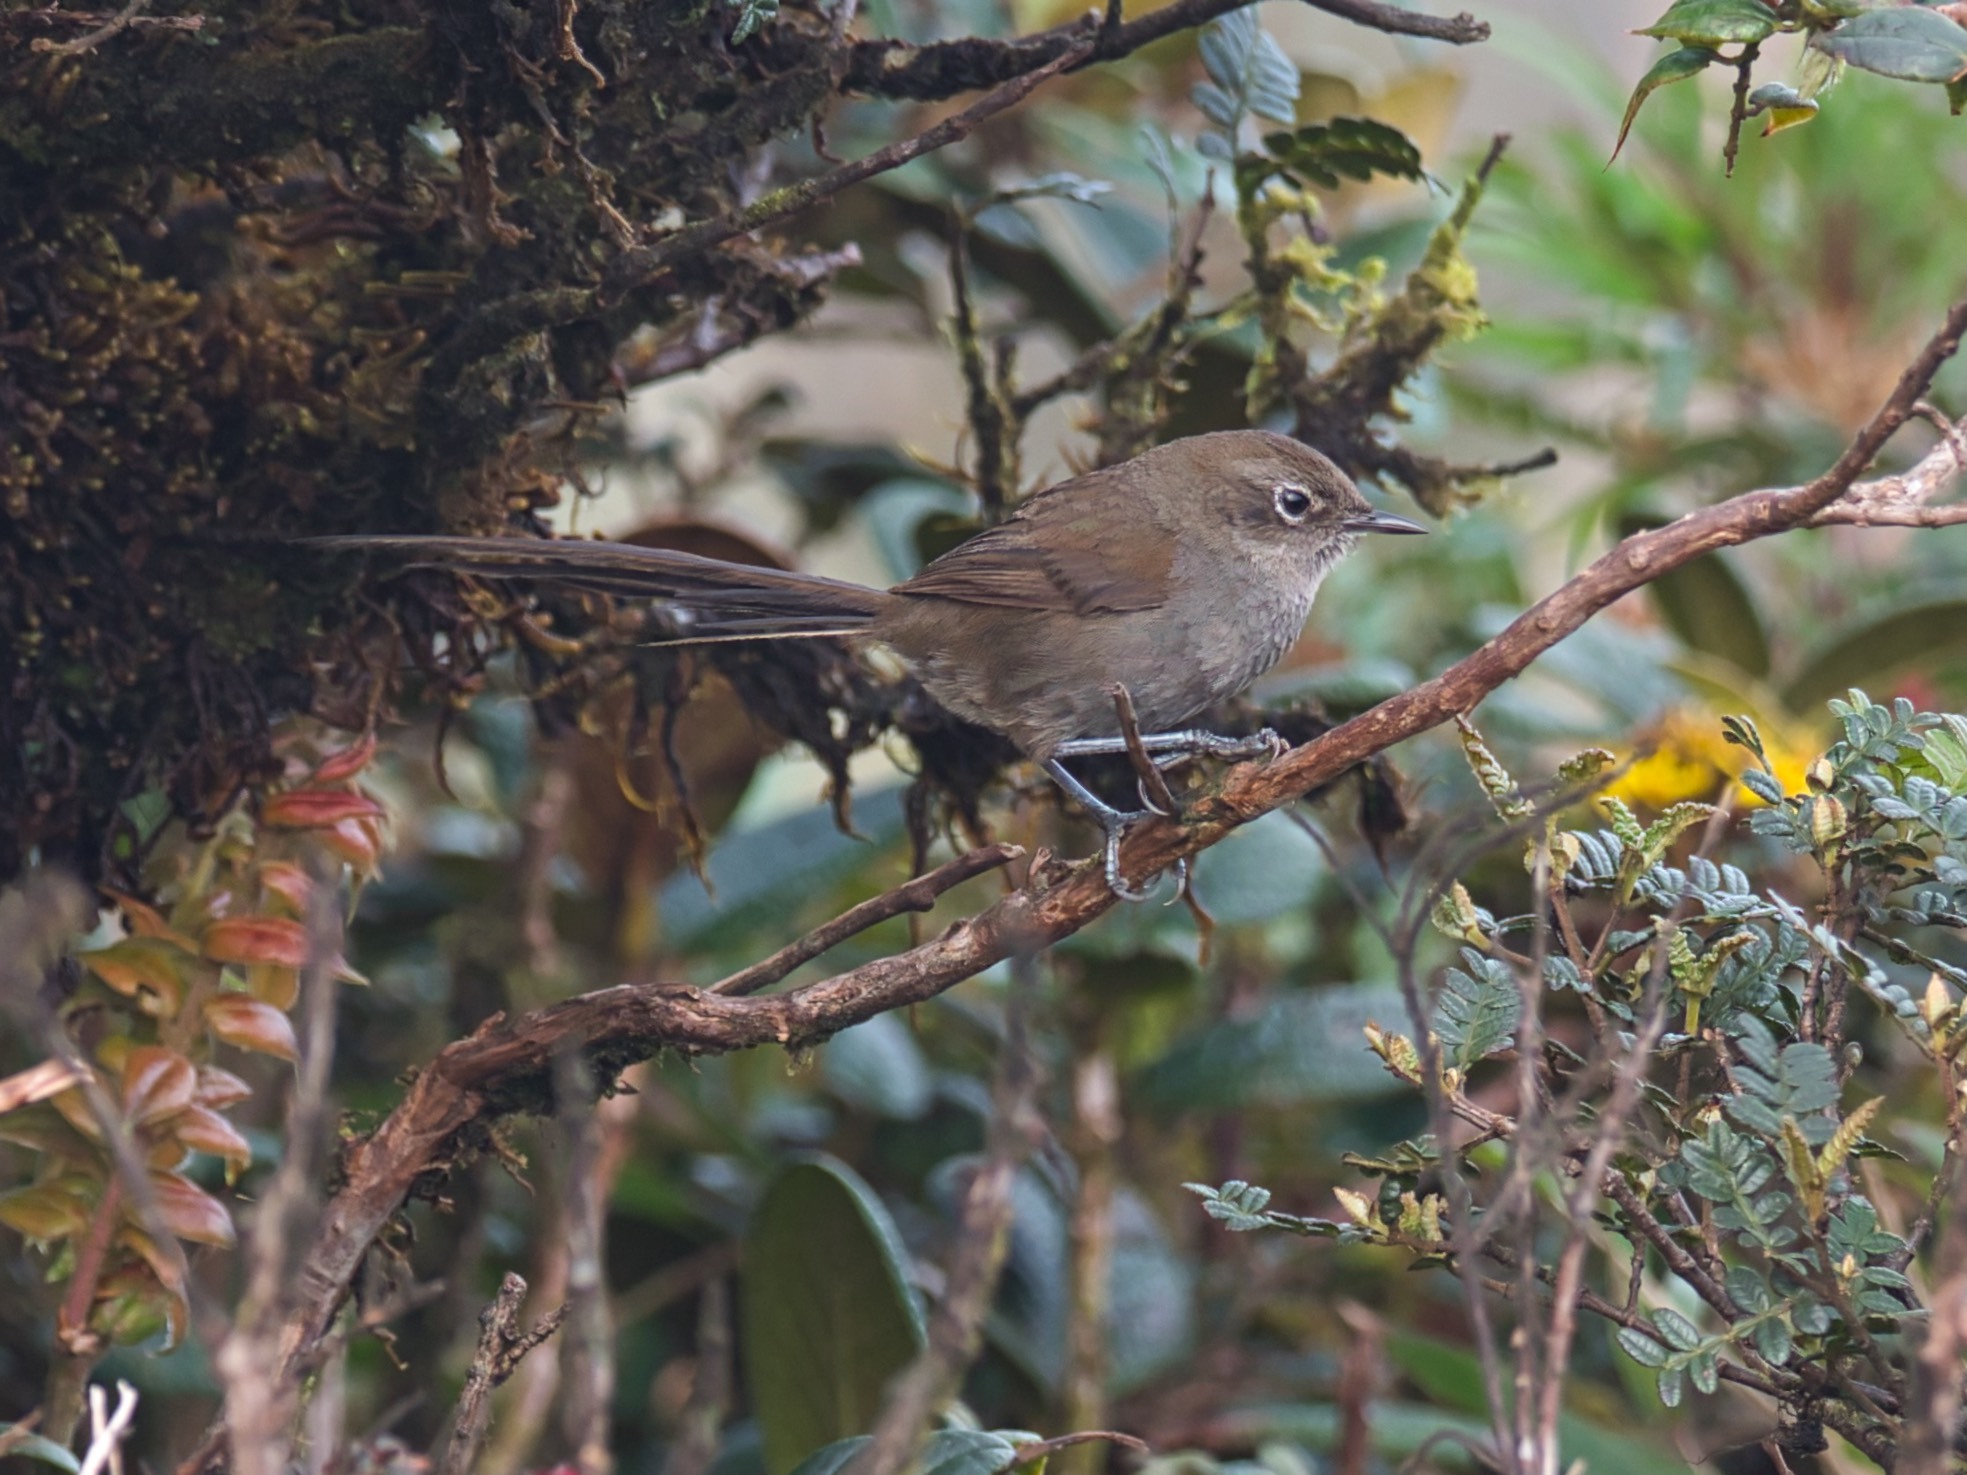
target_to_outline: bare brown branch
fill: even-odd
[[[993,86],[1063,56],[1083,30],[1077,23],[1011,40],[968,38],[916,46],[888,39],[857,43],[843,78],[842,89],[886,97],[937,100],[968,90]],[[1313,8],[1379,31],[1465,45],[1488,39],[1490,26],[1465,12],[1449,17],[1435,16],[1377,0],[1303,0]],[[1129,22],[1102,27],[1089,54],[1071,64],[1072,68],[1118,58],[1182,30],[1195,28],[1248,4],[1252,0],[1179,0]]]

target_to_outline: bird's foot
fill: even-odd
[[[1238,761],[1262,757],[1275,758],[1288,749],[1288,743],[1272,729],[1266,728],[1246,736],[1230,736],[1199,729],[1141,734],[1141,747],[1149,754],[1166,755],[1165,759],[1157,757],[1157,768],[1186,757],[1203,756]],[[1054,750],[1059,757],[1123,754],[1130,750],[1124,736],[1070,739]]]
[[[1103,861],[1104,875],[1110,890],[1120,899],[1137,903],[1150,899],[1158,888],[1158,874],[1144,879],[1146,884],[1137,888],[1128,884],[1121,867],[1119,852],[1122,841],[1129,828],[1138,822],[1163,813],[1153,806],[1133,811],[1120,810],[1103,801],[1053,758],[1042,764],[1046,771],[1063,790],[1078,803],[1101,828],[1104,836]],[[1187,861],[1183,859],[1176,862],[1178,898],[1187,884]]]

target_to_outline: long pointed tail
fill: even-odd
[[[690,614],[686,639],[738,639],[850,633],[870,625],[892,596],[883,591],[820,576],[728,562],[678,551],[596,541],[396,535],[358,535],[306,539],[310,547],[402,554],[408,566],[446,568],[488,578],[537,579],[600,592],[671,603]]]

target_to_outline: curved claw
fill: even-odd
[[[1145,812],[1164,818],[1177,818],[1176,812],[1161,808],[1149,793],[1143,780],[1137,780],[1137,793]]]
[[[1187,857],[1180,857],[1175,864],[1175,872],[1176,886],[1174,894],[1162,906],[1174,906],[1183,900],[1190,892],[1192,875]]]
[[[1128,886],[1120,867],[1119,848],[1125,833],[1125,826],[1115,826],[1106,830],[1104,854],[1104,875],[1110,890],[1120,899],[1132,903],[1140,903],[1151,899],[1158,889],[1158,876],[1147,878],[1145,885],[1138,889]]]

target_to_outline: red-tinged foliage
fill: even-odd
[[[362,794],[347,791],[308,788],[293,790],[269,797],[262,806],[260,821],[271,828],[296,829],[330,828],[348,820],[381,819],[383,811],[375,801]]]
[[[307,931],[301,923],[293,919],[269,917],[229,918],[212,923],[203,933],[202,949],[206,957],[222,962],[296,969],[306,966],[309,951]]]
[[[223,993],[207,1001],[204,1007],[204,1019],[211,1033],[222,1041],[240,1048],[273,1055],[291,1062],[298,1060],[298,1046],[291,1022],[283,1012],[266,1003],[242,993]]]
[[[377,737],[371,731],[350,746],[328,756],[314,769],[313,782],[322,785],[341,782],[354,778],[368,766],[377,752]]]
[[[180,1113],[194,1104],[196,1089],[196,1070],[192,1063],[177,1051],[154,1045],[144,1045],[131,1050],[124,1066],[122,1081],[122,1098],[125,1115],[133,1126],[143,1128]]]

